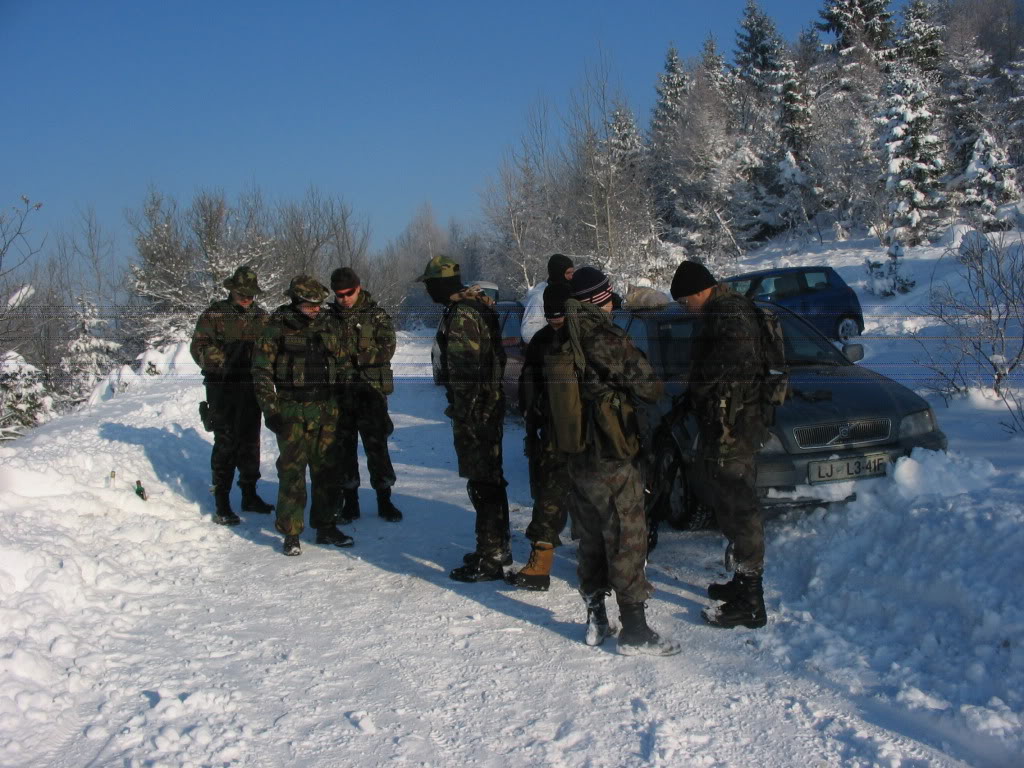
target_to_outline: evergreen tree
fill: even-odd
[[[48,391],[44,375],[36,368],[28,363],[17,352],[9,351],[0,355],[0,440],[11,440],[23,434],[25,430],[42,424],[54,417],[53,399]]]
[[[108,322],[101,317],[95,305],[83,297],[79,299],[75,312],[76,319],[61,359],[60,368],[61,383],[59,387],[63,402],[68,406],[74,408],[88,401],[97,383],[105,378],[118,363],[116,355],[121,346],[118,342],[99,336]]]
[[[904,20],[896,40],[894,53],[896,59],[912,62],[922,73],[934,73],[939,69],[943,56],[943,26],[936,22],[933,4],[927,0],[912,0],[904,11]]]
[[[762,11],[755,0],[747,0],[736,41],[736,49],[734,57],[737,76],[759,93],[768,93],[777,89],[780,79],[779,74],[782,69],[785,46],[772,19]]]
[[[817,25],[818,30],[835,35],[836,42],[826,48],[847,56],[851,51],[860,50],[873,57],[880,57],[887,47],[891,38],[893,29],[892,14],[888,9],[890,0],[826,0],[824,7],[820,12],[821,21]]]
[[[935,132],[937,119],[931,110],[934,98],[929,78],[906,60],[893,64],[887,86],[886,110],[880,118],[880,146],[883,165],[883,176],[888,203],[889,227],[883,238],[886,243],[899,241],[908,246],[919,244],[926,239],[944,202],[940,182],[943,170],[941,141]]]
[[[669,46],[663,73],[659,75],[658,98],[653,111],[649,135],[649,174],[656,214],[669,232],[680,227],[682,222],[676,215],[676,202],[683,183],[677,172],[675,158],[683,110],[690,86],[689,78],[684,70],[674,46]]]

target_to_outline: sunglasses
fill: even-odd
[[[335,295],[342,298],[346,298],[350,297],[355,294],[358,289],[353,287],[352,289],[342,290],[334,290]]]

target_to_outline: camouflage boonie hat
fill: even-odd
[[[223,286],[228,289],[246,297],[254,297],[263,292],[258,284],[256,272],[248,265],[244,265],[237,268],[232,276],[224,280]]]
[[[292,279],[285,295],[296,301],[307,302],[317,304],[322,304],[330,294],[329,290],[312,276],[306,275],[298,275]]]
[[[450,258],[444,255],[438,255],[431,259],[428,263],[423,274],[415,279],[418,283],[431,279],[435,279],[456,277],[460,277],[460,265]]]

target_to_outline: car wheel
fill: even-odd
[[[698,503],[692,493],[686,475],[686,469],[678,452],[674,447],[662,452],[656,464],[657,476],[662,489],[661,498],[657,500],[661,507],[659,517],[678,530],[696,530],[707,528],[711,520],[711,510]]]
[[[847,316],[842,318],[837,322],[836,329],[836,338],[842,342],[846,342],[851,339],[860,335],[860,331],[859,326],[855,318]]]

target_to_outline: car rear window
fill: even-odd
[[[746,295],[751,288],[752,280],[748,278],[747,279],[729,280],[730,286],[738,293]]]
[[[829,286],[828,276],[824,271],[806,272],[805,277],[808,289],[814,291],[827,289]]]

